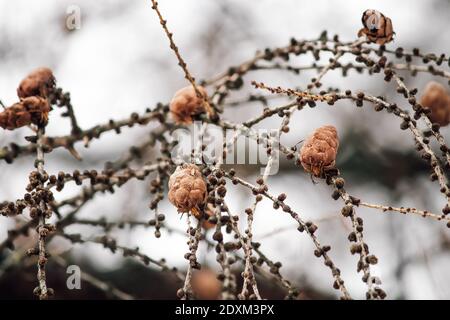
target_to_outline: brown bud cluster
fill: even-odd
[[[197,96],[196,92],[192,86],[188,86],[177,91],[171,101],[170,106],[170,110],[173,120],[178,124],[188,124],[192,123],[192,118],[197,115],[204,113],[206,111],[205,109],[204,102],[202,98]],[[203,87],[199,86],[198,87],[199,90],[204,97],[207,97],[207,92]]]
[[[214,222],[215,216],[215,209],[211,203],[208,203],[205,208],[204,210],[205,214],[205,220],[203,220],[202,225],[202,226],[205,230],[209,230],[215,227],[215,223],[214,223],[209,220],[213,219]]]
[[[168,197],[170,202],[177,207],[178,212],[191,212],[195,217],[200,218],[202,214],[203,207],[206,199],[207,189],[206,184],[198,167],[193,164],[185,164],[179,166],[171,176],[168,183],[169,189]]]
[[[305,170],[317,177],[323,177],[324,171],[334,167],[339,143],[336,128],[330,125],[317,128],[314,132],[304,143],[300,151],[300,162]]]
[[[6,109],[0,113],[0,127],[5,129],[12,130],[28,125],[32,123],[38,126],[45,126],[48,121],[48,115],[51,109],[49,104],[47,100],[43,98],[36,96],[32,96],[21,100],[20,102],[14,104]]]
[[[381,12],[371,9],[367,9],[363,14],[362,18],[362,22],[364,27],[358,33],[358,37],[365,35],[369,41],[382,45],[393,40],[393,36],[395,33],[393,30],[392,22],[391,19],[385,16]]]
[[[434,81],[432,81],[427,84],[421,97],[420,104],[424,107],[430,109],[431,113],[429,116],[430,120],[434,123],[437,123],[441,126],[447,126],[450,122],[450,95],[443,85]]]
[[[25,78],[21,82],[17,90],[18,98],[24,98],[32,96],[40,96],[46,98],[51,90],[55,85],[56,82],[52,72],[49,68],[42,67],[37,69],[32,72]]]

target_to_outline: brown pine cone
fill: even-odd
[[[434,81],[430,81],[427,85],[424,90],[424,92],[420,99],[420,103],[423,107],[431,109],[431,114],[428,116],[433,123],[437,123],[441,126],[447,126],[450,122],[450,95],[443,85]]]
[[[358,37],[364,35],[372,42],[382,45],[389,42],[393,40],[393,36],[395,33],[393,30],[392,22],[391,19],[385,16],[381,12],[371,9],[367,9],[363,14],[362,18],[362,22],[364,27],[358,33]]]
[[[313,134],[305,141],[300,150],[300,160],[303,167],[306,171],[317,177],[323,177],[324,171],[334,167],[338,148],[339,146],[339,142],[336,129],[334,126],[324,126],[315,130]]]
[[[196,297],[202,300],[214,300],[219,299],[222,290],[222,286],[221,282],[217,278],[215,272],[210,269],[202,268],[202,269],[193,273],[192,280],[192,288]]]
[[[0,114],[0,127],[5,129],[12,130],[28,125],[32,123],[36,125],[41,127],[46,125],[48,121],[48,115],[51,109],[47,100],[43,98],[35,96],[32,96],[21,100],[20,102],[16,103],[2,112]]]
[[[33,71],[25,78],[21,82],[17,90],[18,98],[26,98],[32,96],[38,96],[46,98],[51,90],[55,85],[56,81],[51,70],[48,68],[43,67],[37,69]]]
[[[183,164],[182,166],[178,166],[174,173],[170,177],[168,185],[169,185],[169,190],[168,194],[169,200],[173,205],[177,207],[178,212],[191,212],[197,218],[201,218],[203,208],[206,198],[207,189],[206,184],[198,167],[193,164]]]
[[[170,106],[170,110],[175,123],[180,124],[188,124],[192,123],[192,117],[200,114],[205,112],[205,108],[203,99],[197,96],[195,91],[192,86],[188,86],[177,91],[171,101]],[[207,92],[202,86],[198,86],[199,91],[201,92],[204,97],[207,97]]]

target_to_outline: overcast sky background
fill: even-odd
[[[80,126],[84,129],[108,120],[125,118],[133,111],[141,112],[160,101],[168,102],[175,91],[186,84],[149,1],[17,0],[0,2],[0,98],[7,106],[17,101],[16,88],[22,77],[37,66],[47,66],[53,69],[59,85],[70,92]],[[199,79],[208,79],[253,56],[257,49],[286,45],[291,37],[302,39],[316,38],[324,29],[346,41],[352,41],[361,27],[361,13],[368,8],[378,9],[392,19],[396,36],[391,48],[402,46],[406,48],[420,47],[424,52],[450,52],[448,25],[450,16],[450,2],[445,0],[425,1],[397,0],[362,1],[358,0],[272,1],[266,0],[254,1],[160,0],[160,8],[191,71]],[[395,276],[395,269],[399,262],[399,250],[406,256],[421,256],[439,243],[441,234],[447,231],[444,224],[415,217],[382,214],[368,209],[358,209],[365,222],[365,238],[380,262],[372,271],[381,278],[390,299],[402,294],[408,299],[450,299],[449,253],[429,258],[427,263],[412,263],[406,270],[400,282]],[[269,184],[273,195],[287,191],[289,204],[300,212],[305,219],[332,218],[319,224],[319,240],[332,244],[332,256],[342,271],[350,292],[361,299],[366,288],[355,271],[357,258],[349,254],[347,237],[349,225],[338,217],[341,203],[333,201],[330,196],[331,190],[323,183],[314,186],[307,175],[300,173],[269,177]],[[298,234],[290,217],[274,212],[270,203],[264,200],[258,207],[254,226],[256,242],[266,233],[285,226],[292,226],[291,230],[261,241],[266,252],[274,260],[282,260],[287,278],[295,279],[301,276],[321,289],[331,291],[331,277],[327,268],[312,255],[313,248],[308,237]],[[335,125],[342,134],[350,129],[364,129],[372,134],[373,141],[369,148],[387,145],[400,149],[414,149],[411,133],[398,130],[399,121],[387,114],[377,114],[368,108],[356,109],[352,106],[341,105],[339,110],[323,107],[296,113],[291,122],[291,131],[282,141],[292,146],[315,128],[325,124]],[[48,172],[69,171],[82,167],[101,169],[104,161],[116,159],[131,145],[142,139],[148,128],[127,129],[119,136],[109,133],[93,143],[89,149],[78,148],[86,164],[77,163],[65,150],[58,150],[47,157],[46,165]],[[399,197],[393,199],[391,192],[369,181],[355,184],[348,180],[349,191],[368,202],[416,207],[439,213],[443,203],[436,184],[423,179],[397,186]],[[146,220],[154,215],[147,207],[150,198],[146,184],[131,182],[114,195],[101,195],[81,212],[81,217],[106,217],[112,220],[128,216]],[[182,236],[164,234],[160,239],[154,239],[153,230],[139,230],[119,236],[124,245],[137,245],[153,258],[165,257],[170,265],[185,266],[184,253],[188,249]],[[15,199],[23,195],[28,173],[33,167],[33,157],[17,159],[13,166],[0,162],[0,199]],[[371,78],[355,74],[343,79],[338,72],[330,72],[322,82],[327,86],[369,91],[376,95],[388,93],[381,76]],[[305,86],[313,73],[298,76],[288,73],[257,72],[245,78],[247,84],[252,80],[260,80],[270,85]],[[121,259],[98,247],[88,245],[89,251],[75,247],[74,255],[92,257],[101,268],[114,268]],[[230,205],[236,213],[251,205],[252,198],[240,188],[229,188]],[[66,9],[71,4],[81,8],[81,29],[70,32],[65,29]],[[68,121],[58,117],[59,110],[52,113],[47,131],[49,135],[67,134],[70,129]],[[185,223],[165,199],[160,210],[166,214],[168,224],[184,231]],[[237,122],[256,114],[254,105],[224,112],[226,118]],[[24,143],[23,136],[29,134],[27,127],[15,132],[1,131],[0,142],[2,146],[12,141]],[[418,79],[407,78],[409,86],[421,88],[431,78],[426,74]],[[0,240],[4,238],[12,220],[0,217]],[[202,249],[202,259],[214,265],[215,255]],[[280,118],[264,122],[265,128],[277,128]],[[68,187],[58,198],[77,193],[77,187]],[[71,248],[60,241],[53,245],[55,250],[65,250]],[[73,233],[81,230],[87,235],[96,230],[89,228],[73,228]],[[403,244],[400,249],[391,243],[395,237],[400,237]],[[450,141],[450,129],[444,128],[441,133]],[[311,59],[305,56],[298,64],[307,64]],[[248,86],[246,93],[255,91]]]

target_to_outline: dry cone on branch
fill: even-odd
[[[369,41],[382,45],[389,42],[393,40],[393,36],[395,33],[393,30],[393,28],[391,19],[385,16],[381,12],[371,9],[367,9],[363,14],[362,18],[362,22],[364,27],[358,33],[358,37],[365,35]]]
[[[217,275],[211,270],[206,268],[202,268],[201,270],[197,271],[193,274],[192,281],[192,288],[194,292],[196,297],[203,300],[214,300],[219,299],[222,288],[221,282],[217,279]]]
[[[54,88],[56,81],[54,75],[50,69],[45,67],[41,67],[33,71],[25,78],[21,82],[17,90],[18,98],[25,98],[33,96],[39,96],[44,98],[48,97],[49,92]]]
[[[188,124],[192,123],[194,117],[205,112],[206,111],[204,98],[198,97],[195,90],[192,86],[188,86],[181,89],[176,92],[170,103],[170,110],[173,120],[178,124]],[[198,89],[202,95],[206,98],[207,94],[206,90],[201,86],[197,86]]]
[[[169,200],[181,213],[190,212],[197,218],[201,217],[206,198],[207,191],[206,184],[198,167],[193,164],[183,164],[182,166],[178,166],[175,171],[170,177],[168,182],[169,188],[169,192],[168,194]]]
[[[444,87],[444,86],[437,82],[432,81],[427,84],[421,97],[420,103],[424,107],[430,109],[431,113],[429,115],[430,120],[434,123],[437,123],[441,126],[447,126],[450,122],[450,95],[448,91]]]
[[[336,127],[327,125],[319,128],[314,131],[314,132],[303,144],[300,151],[300,162],[305,170],[317,177],[323,177],[325,171],[334,167],[339,144],[339,143]]]
[[[42,127],[46,125],[48,121],[48,115],[51,109],[47,99],[36,96],[21,99],[21,101],[7,108],[2,112],[0,114],[0,126],[5,129],[11,130],[32,124]]]

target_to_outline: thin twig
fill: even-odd
[[[187,67],[187,65],[180,53],[178,48],[173,39],[173,33],[170,32],[167,26],[167,21],[163,17],[158,7],[158,2],[155,0],[151,0],[152,4],[152,9],[157,13],[160,23],[163,28],[166,35],[170,43],[170,47],[175,54],[178,61],[179,66],[184,70],[185,78],[189,81],[196,93],[196,95],[202,99],[205,107],[209,115],[214,115],[213,110],[208,100],[208,97],[203,95],[203,94],[199,89],[194,77],[192,76]]]
[[[46,267],[47,259],[46,242],[46,238],[48,231],[46,224],[46,216],[48,213],[47,205],[44,200],[41,200],[39,205],[41,212],[39,219],[39,225],[37,226],[38,238],[39,236],[38,245],[38,261],[37,265],[38,269],[37,277],[39,285],[38,297],[42,300],[48,299],[49,295],[46,280]],[[46,174],[44,168],[44,157],[43,146],[42,142],[44,129],[39,126],[37,133],[37,151],[36,164],[38,172],[42,181],[42,177]],[[43,183],[41,182],[41,187],[43,187]]]

